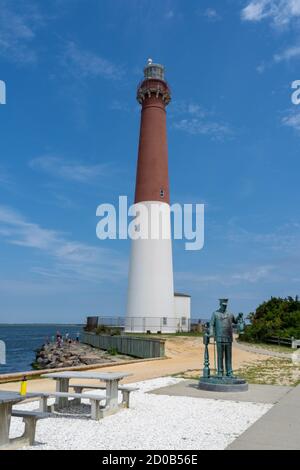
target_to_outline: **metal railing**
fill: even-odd
[[[147,333],[147,331],[156,332],[162,332],[170,330],[177,332],[189,332],[196,329],[197,326],[201,327],[207,320],[205,319],[181,317],[137,317],[113,316],[99,316],[97,317],[87,317],[87,322],[88,330],[92,330],[101,325],[111,328],[119,328],[128,332],[136,332],[138,329],[141,332]]]
[[[85,332],[83,335],[82,342],[90,345],[96,348],[106,350],[108,351],[113,350],[118,353],[140,358],[156,358],[165,356],[165,341],[161,339],[148,338],[125,336],[119,336],[99,335],[92,333]]]
[[[269,343],[280,345],[290,346],[291,348],[293,338],[289,338],[273,337],[268,337],[270,338],[266,338],[266,342]]]
[[[300,348],[300,340],[293,337],[286,338],[280,337],[273,337],[266,338],[266,343],[270,343],[280,345],[291,347],[292,349],[296,349]]]
[[[202,325],[207,320],[195,319],[196,318],[190,319],[184,316],[180,317],[133,317],[129,318],[122,316],[100,316],[96,317],[87,317],[87,326],[92,327],[89,329],[94,329],[101,325],[108,327],[115,328],[126,329],[126,331],[134,331],[138,328],[145,332],[148,330],[156,331],[154,332],[170,329],[180,332],[181,331],[186,332],[191,331],[193,325]]]

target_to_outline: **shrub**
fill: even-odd
[[[249,315],[250,324],[246,326],[242,339],[245,341],[256,342],[264,341],[273,336],[285,338],[289,338],[293,336],[296,338],[300,338],[300,302],[297,295],[296,298],[291,297],[283,298],[278,298],[274,297],[258,306],[255,312]]]
[[[95,333],[98,335],[102,335],[119,336],[121,333],[121,329],[117,327],[109,327],[105,325],[99,325],[96,330]]]
[[[99,324],[96,330],[96,334],[99,335],[103,334],[102,335],[108,334],[109,336],[110,332],[110,328],[104,325],[100,324],[100,326]]]
[[[111,348],[107,351],[109,355],[110,355],[114,356],[118,354],[118,350],[117,349],[112,347],[113,348]]]

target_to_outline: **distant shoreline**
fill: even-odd
[[[0,327],[3,326],[7,327],[14,326],[78,326],[82,327],[86,325],[83,323],[0,323]]]
[[[22,371],[30,369],[35,357],[35,351],[48,341],[50,338],[55,337],[59,330],[64,337],[68,333],[70,339],[75,339],[77,334],[82,336],[84,329],[84,325],[80,323],[70,323],[63,322],[59,323],[0,323],[0,340],[6,344],[6,364],[0,365],[0,374],[11,373]]]

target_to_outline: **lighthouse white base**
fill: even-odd
[[[158,227],[164,229],[155,233],[161,233],[160,237],[154,239],[151,235],[146,239],[140,239],[132,240],[129,275],[127,313],[125,331],[130,332],[172,333],[178,330],[178,322],[175,318],[174,305],[174,297],[173,274],[171,230],[170,221],[170,207],[167,203],[153,202],[144,202],[135,205],[137,209],[141,205],[149,208],[149,215],[153,210],[157,211],[158,204],[162,209],[163,217],[161,215],[150,217],[145,221],[145,216],[140,217],[138,221],[138,225],[141,230],[147,225],[149,229]]]

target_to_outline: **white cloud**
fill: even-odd
[[[38,225],[29,223],[18,213],[4,206],[0,206],[0,226],[3,230],[2,234],[5,233],[10,236],[10,243],[18,245],[42,249],[50,248],[52,242],[56,242],[58,233],[44,229],[41,229]]]
[[[206,110],[200,105],[198,103],[181,100],[182,101],[175,101],[172,105],[170,116],[173,120],[172,128],[183,131],[192,135],[206,135],[212,138],[218,139],[222,139],[233,134],[233,133],[229,125],[217,121],[215,113]]]
[[[287,48],[281,52],[274,55],[274,62],[279,63],[283,61],[289,61],[293,59],[300,58],[300,45],[295,45],[297,46],[292,46]]]
[[[200,105],[193,103],[189,103],[187,107],[187,112],[190,114],[204,117],[205,115],[205,113],[200,106]]]
[[[253,0],[241,11],[241,16],[244,21],[259,22],[265,19],[269,19],[275,27],[283,27],[288,25],[294,20],[300,18],[300,0]]]
[[[165,14],[165,18],[169,20],[173,18],[174,18],[175,14],[174,10],[168,10]]]
[[[265,71],[267,67],[266,63],[263,62],[256,67],[256,71],[260,74],[261,74]]]
[[[85,78],[89,77],[94,78],[100,77],[106,79],[117,80],[121,79],[124,73],[123,69],[110,61],[93,52],[79,48],[79,46],[73,42],[69,41],[66,45],[63,56],[63,62],[65,66],[71,73],[77,77]]]
[[[37,54],[33,47],[33,43],[36,36],[36,30],[43,25],[43,21],[42,16],[39,14],[35,3],[29,2],[26,4],[18,1],[14,2],[9,2],[6,0],[0,0],[0,55],[8,59],[21,64],[27,64],[36,62],[37,58]]]
[[[125,276],[126,270],[126,266],[119,253],[106,249],[67,239],[62,233],[44,228],[37,224],[29,222],[19,213],[8,207],[0,206],[0,235],[7,243],[21,247],[37,250],[48,255],[51,263],[50,268],[46,267],[33,267],[32,271],[44,276],[58,278],[67,278],[73,280],[81,279],[86,281],[99,282],[104,279],[115,280]]]
[[[218,274],[203,274],[203,275],[189,271],[187,272],[176,272],[175,274],[177,282],[178,281],[190,283],[190,282],[197,283],[212,283],[219,282],[222,280],[222,276]]]
[[[10,185],[11,183],[11,178],[8,174],[4,169],[0,167],[0,185],[3,186]]]
[[[272,26],[280,30],[286,30],[293,23],[300,25],[300,0],[253,0],[241,11],[241,18],[245,21],[256,22],[260,22],[263,20],[268,20],[271,22]],[[258,73],[262,73],[276,63],[287,62],[300,57],[300,48],[299,41],[294,45],[290,46],[275,54],[272,59],[266,62],[265,61],[258,65],[256,69]]]
[[[130,107],[127,102],[125,102],[117,100],[113,100],[110,106],[110,109],[114,111],[122,111],[126,112],[130,111]]]
[[[44,295],[51,294],[55,296],[61,292],[65,294],[67,291],[71,296],[74,291],[74,284],[71,282],[68,283],[57,280],[50,283],[48,279],[44,278],[46,279],[34,280],[0,279],[0,292],[4,294],[16,297],[16,295],[29,296],[29,297],[34,296],[34,300],[39,295]]]
[[[259,0],[250,3],[243,9],[241,15],[243,20],[250,21],[260,21],[268,15],[265,11],[266,5],[267,7],[268,0]]]
[[[231,278],[233,282],[236,281],[244,281],[252,283],[256,283],[262,280],[268,279],[270,276],[271,272],[275,270],[274,266],[269,265],[267,266],[258,266],[251,270],[238,273],[232,275]]]
[[[221,19],[221,17],[216,10],[217,9],[212,8],[208,8],[204,11],[203,16],[205,16],[208,20],[213,21],[217,21]]]
[[[76,162],[67,161],[55,156],[48,155],[36,158],[30,161],[31,168],[42,171],[56,177],[71,181],[83,183],[92,183],[96,178],[108,176],[107,175],[110,166],[107,164],[88,165]]]
[[[282,120],[282,124],[285,126],[291,127],[292,128],[298,132],[300,132],[300,112],[293,112],[289,114],[291,115],[285,116]]]
[[[222,139],[229,136],[234,134],[228,125],[212,121],[207,121],[196,118],[191,119],[183,119],[175,123],[174,123],[173,127],[178,130],[184,131],[192,135],[206,135],[216,139]]]
[[[255,232],[251,232],[235,225],[233,222],[226,235],[226,239],[231,242],[235,243],[246,243],[251,245],[260,244],[264,246],[265,248],[274,252],[293,254],[299,250],[300,242],[300,227],[298,223],[294,223],[284,224],[276,228],[271,232],[259,233]]]
[[[202,106],[197,103],[189,101],[182,100],[173,101],[170,110],[170,115],[176,117],[184,115],[201,118],[204,118],[210,115],[212,113],[208,113]]]
[[[247,269],[241,270],[231,273],[214,274],[200,275],[196,273],[188,272],[180,272],[176,274],[176,280],[180,282],[192,283],[201,284],[217,284],[225,286],[233,286],[244,282],[254,284],[258,282],[263,280],[267,280],[275,269],[275,266],[269,265],[264,265],[260,266],[255,266]]]
[[[261,74],[265,72],[267,69],[271,68],[275,64],[279,64],[283,62],[289,62],[293,60],[296,60],[300,58],[300,45],[296,45],[288,47],[287,48],[275,54],[274,54],[273,58],[269,61],[264,61],[256,67],[256,71]]]

